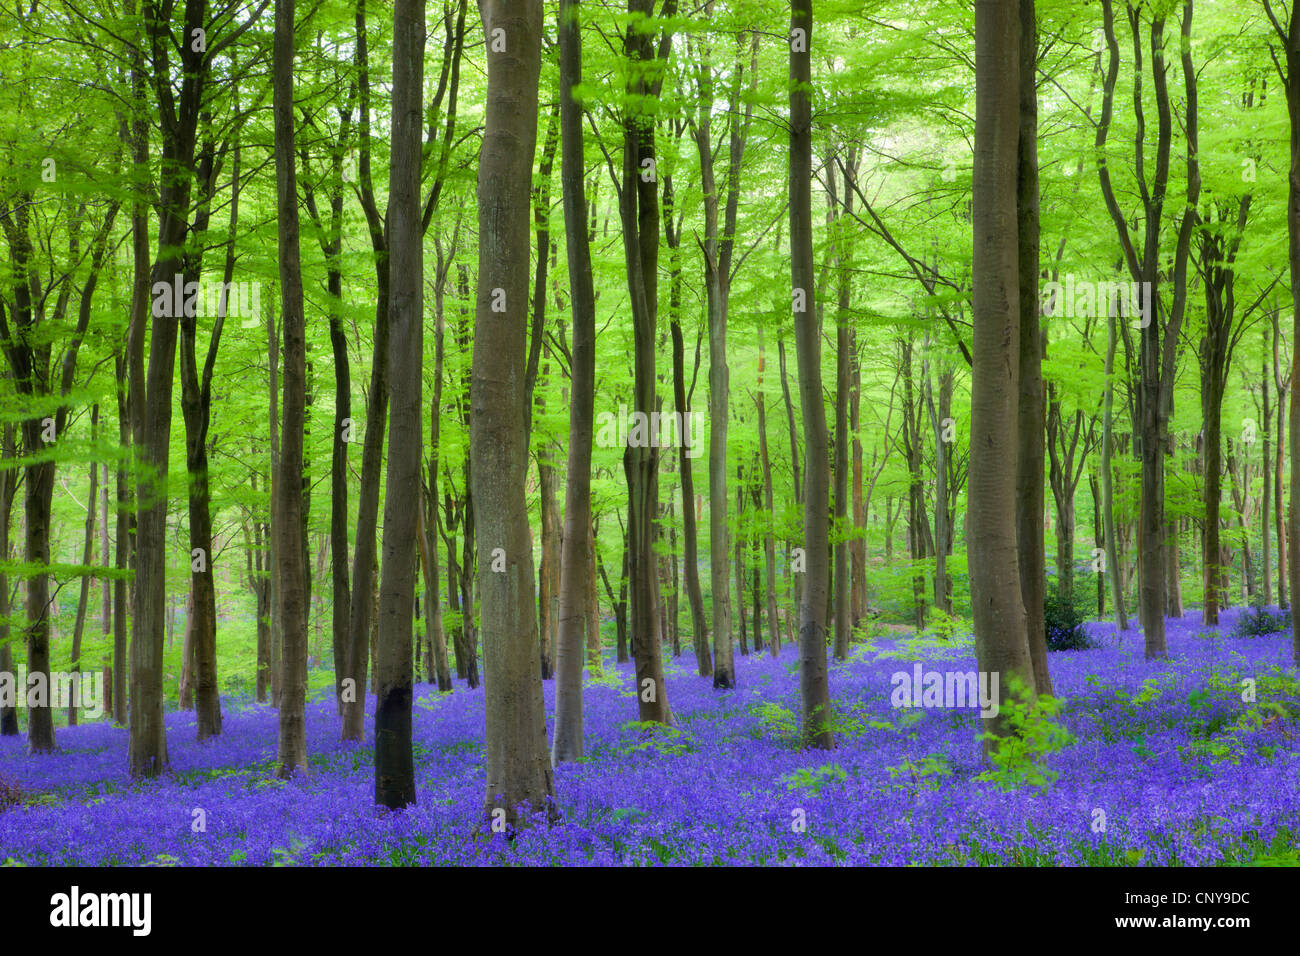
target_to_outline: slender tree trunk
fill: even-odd
[[[1044,614],[1046,575],[1043,517],[1044,509],[1045,409],[1041,365],[1043,345],[1039,323],[1040,213],[1037,144],[1037,36],[1034,0],[1019,0],[1019,124],[1016,195],[1019,278],[1019,391],[1017,421],[1016,524],[1020,582],[1036,689],[1039,694],[1052,694],[1052,685],[1048,668]]]
[[[1204,436],[1203,450],[1204,462],[1203,490],[1204,524],[1202,556],[1204,593],[1203,623],[1209,626],[1217,626],[1219,622],[1219,610],[1227,598],[1222,589],[1221,546],[1220,537],[1222,481],[1221,414],[1223,391],[1212,371],[1210,382],[1203,378],[1201,399]]]
[[[1300,4],[1290,4],[1289,18],[1284,36],[1286,69],[1285,86],[1288,106],[1290,159],[1288,186],[1287,220],[1289,241],[1288,256],[1293,316],[1293,351],[1290,380],[1291,386],[1289,453],[1291,473],[1291,492],[1286,524],[1287,582],[1291,596],[1300,593],[1300,510],[1295,506],[1300,493],[1300,403],[1299,396],[1300,371]],[[1295,663],[1300,664],[1300,625],[1293,618],[1293,655]],[[1280,504],[1282,424],[1279,412],[1278,500]],[[1279,569],[1284,539],[1279,533]],[[1282,603],[1287,603],[1283,592]]]
[[[11,559],[10,534],[12,506],[17,484],[17,470],[12,468],[0,469],[0,563]],[[7,573],[0,569],[0,674],[10,674],[16,682],[10,637],[10,593]],[[11,461],[17,459],[17,452],[13,424],[0,422],[0,460]],[[17,736],[20,731],[16,705],[0,706],[0,736]]]
[[[802,732],[806,745],[819,749],[835,748],[827,669],[825,628],[828,591],[829,448],[821,382],[821,343],[814,297],[815,290],[811,200],[812,124],[809,94],[813,35],[812,0],[792,0],[790,35],[789,217],[793,308],[805,442],[804,541],[806,568],[800,612],[800,688],[802,708]]]
[[[594,419],[595,363],[595,303],[587,229],[582,112],[572,93],[583,77],[578,0],[560,0],[558,26],[560,72],[561,184],[573,324],[572,341],[569,447],[566,474],[564,527],[561,539],[559,606],[555,659],[556,672],[555,727],[551,756],[553,764],[581,759],[584,754],[582,676],[586,637],[588,591],[595,581],[588,581],[591,553],[589,549],[591,518],[591,463]]]
[[[765,396],[762,389],[762,377],[764,369],[763,336],[760,326],[759,341],[757,406],[759,438],[759,449],[763,486],[763,507],[765,511],[764,550],[765,551],[766,595],[769,633],[768,650],[771,656],[776,657],[780,654],[781,642],[777,612],[775,539],[775,520],[773,486],[766,427]]]
[[[1101,447],[1101,481],[1104,537],[1106,553],[1105,558],[1111,582],[1113,602],[1117,623],[1121,631],[1128,631],[1128,620],[1125,605],[1122,569],[1118,548],[1113,510],[1114,495],[1112,466],[1113,444],[1113,382],[1117,316],[1109,309],[1107,346],[1105,358],[1105,382],[1103,398],[1103,433]]]
[[[1165,567],[1166,581],[1166,594],[1167,598],[1166,613],[1169,617],[1176,619],[1183,617],[1183,609],[1180,579],[1180,548],[1178,518],[1172,518],[1166,525]],[[1226,594],[1226,581],[1221,585]]]
[[[1261,551],[1263,602],[1265,606],[1272,606],[1272,590],[1269,518],[1272,468],[1270,443],[1271,433],[1271,413],[1269,383],[1269,371],[1267,355],[1267,329],[1265,335],[1266,352],[1262,364],[1261,382],[1263,405],[1263,439],[1261,480],[1262,488],[1261,523]]]
[[[394,15],[392,125],[388,220],[390,282],[388,383],[390,426],[376,660],[377,698],[374,722],[375,804],[396,810],[416,803],[412,738],[413,662],[413,609],[418,570],[417,525],[410,520],[410,507],[420,501],[423,458],[423,268],[420,179],[423,123],[423,62],[425,43],[425,0],[397,0]]]
[[[127,689],[129,677],[128,657],[129,653],[127,611],[128,583],[123,575],[132,565],[131,501],[126,461],[119,457],[115,470],[116,522],[113,567],[120,574],[113,582],[113,719],[116,724],[125,726],[127,719]],[[125,362],[119,357],[115,362],[118,374],[119,443],[124,455],[130,451],[130,420],[127,407],[127,394],[121,381],[125,368]]]
[[[436,305],[434,391],[430,409],[430,454],[422,534],[424,542],[427,580],[427,602],[430,607],[428,629],[429,654],[432,659],[429,681],[436,679],[439,692],[453,691],[441,602],[438,549],[440,516],[438,497],[438,471],[440,464],[440,430],[443,378],[445,363],[444,320],[442,282],[445,274],[440,248],[435,291]],[[449,597],[456,584],[449,580]]]
[[[195,601],[192,583],[191,589],[187,592],[184,611],[185,615],[182,636],[181,665],[178,688],[178,706],[180,710],[190,711],[194,710],[194,651],[195,625]]]
[[[330,305],[329,330],[335,377],[335,407],[330,476],[330,555],[332,596],[331,645],[335,677],[335,693],[339,714],[343,715],[343,682],[349,674],[347,664],[352,596],[349,569],[348,450],[353,429],[348,344],[344,325],[341,269],[336,260],[330,266],[327,279]],[[331,202],[335,209],[334,222],[341,220],[342,192]],[[336,234],[331,240],[334,256],[341,252],[341,238]]]
[[[839,273],[836,321],[836,389],[835,394],[833,584],[834,590],[833,613],[834,628],[833,651],[835,659],[842,661],[847,659],[851,637],[850,625],[848,555],[849,513],[848,506],[849,470],[849,404],[851,351],[848,312],[850,306],[851,280],[849,256],[844,246],[847,240],[841,227],[836,243],[835,262]],[[847,180],[844,185],[845,212],[851,212],[850,188]]]
[[[367,35],[364,2],[360,0],[356,16],[356,61],[358,70],[359,136],[360,142],[359,181],[375,259],[376,289],[375,326],[358,502],[357,529],[353,552],[351,605],[349,611],[349,643],[346,651],[347,673],[341,734],[342,740],[361,741],[364,726],[369,649],[368,642],[374,620],[373,592],[370,584],[377,559],[377,528],[380,482],[383,463],[384,434],[388,416],[389,265],[387,240],[382,220],[374,202],[370,166],[370,94]]]
[[[657,183],[642,172],[655,164],[654,125],[646,118],[629,109],[623,117],[623,149],[619,209],[633,325],[633,411],[646,422],[657,409],[655,372],[658,260],[660,225]],[[659,448],[648,443],[633,442],[631,434],[622,459],[628,492],[629,579],[630,583],[632,652],[635,663],[638,712],[641,721],[672,722],[661,657],[659,615],[654,586],[656,561],[653,547],[658,506],[657,476]],[[649,80],[645,68],[656,61],[653,34],[630,25],[624,40],[624,54],[638,65],[629,81],[627,93],[632,100],[658,93],[658,82]],[[720,673],[731,678],[731,667],[725,658],[719,658],[718,635],[715,622],[715,687]],[[646,16],[653,13],[653,0],[628,0],[628,14]],[[675,10],[675,0],[666,0],[659,15],[670,18]],[[725,557],[721,569],[724,582],[727,571]]]
[[[87,615],[91,577],[83,574],[80,584],[76,616],[74,624],[70,668],[77,691],[68,705],[68,726],[77,726],[80,691],[82,639]],[[90,469],[84,541],[81,564],[88,567],[94,559],[97,514],[98,478],[99,465],[92,462]],[[92,443],[97,439],[98,427],[98,404],[92,407],[91,423]]]
[[[1277,582],[1279,607],[1288,608],[1288,549],[1286,531],[1287,522],[1282,503],[1285,433],[1287,417],[1282,411],[1286,406],[1287,391],[1286,382],[1292,381],[1289,375],[1284,379],[1281,373],[1279,350],[1279,313],[1275,311],[1272,318],[1273,368],[1274,383],[1277,387],[1277,435],[1273,477],[1275,509],[1275,529],[1277,544]],[[1293,149],[1300,153],[1300,133],[1293,132]],[[1296,168],[1296,175],[1300,177],[1300,154],[1294,157]],[[1288,109],[1294,109],[1296,118],[1300,120],[1300,106],[1292,107]],[[1300,184],[1294,197],[1300,204]],[[1291,241],[1300,245],[1300,235]],[[1295,230],[1300,233],[1300,223],[1295,223]],[[1295,214],[1300,217],[1300,210]]]
[[[863,450],[860,437],[861,369],[857,345],[856,329],[850,328],[850,342],[851,362],[849,424],[852,436],[852,521],[853,537],[850,543],[850,597],[852,625],[856,629],[866,617],[867,606],[866,587],[866,567],[867,551],[866,542],[867,508],[864,499],[863,474]],[[767,509],[772,510],[770,500]]]
[[[269,562],[267,567],[268,607],[267,662],[270,704],[278,709],[281,689],[282,625],[279,614],[280,598],[279,568],[281,508],[279,490],[281,453],[280,434],[281,425],[280,386],[280,359],[282,347],[275,320],[277,310],[273,307],[268,317],[268,390],[270,465],[267,484],[270,492],[269,517],[267,536]]]
[[[306,334],[299,243],[298,191],[296,183],[293,104],[294,0],[276,0],[273,72],[277,204],[284,363],[283,417],[279,469],[275,488],[279,504],[279,555],[275,572],[279,585],[277,610],[282,634],[283,657],[280,674],[278,775],[285,778],[307,770],[305,711],[307,670],[308,615],[303,514],[303,453],[306,398]]]
[[[712,676],[712,656],[699,576],[698,559],[698,534],[695,510],[695,494],[693,476],[693,450],[683,440],[679,450],[683,521],[684,572],[685,586],[692,619],[692,641],[695,650],[698,676]],[[692,413],[687,402],[684,375],[684,344],[680,325],[675,311],[671,328],[675,406],[681,417],[684,434]],[[700,438],[692,427],[690,434],[693,444],[699,442]]]
[[[597,559],[594,525],[589,524],[587,531],[587,615],[586,637],[587,645],[587,657],[586,666],[589,675],[598,676],[603,672],[602,645],[597,581],[596,577]],[[617,650],[617,663],[627,662],[626,641],[621,641]],[[625,605],[618,612],[624,634],[626,622],[624,617]],[[626,576],[626,554],[624,552],[624,580]],[[626,539],[624,540],[624,551],[626,552]]]

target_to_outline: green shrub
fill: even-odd
[[[1046,590],[1044,605],[1044,618],[1047,649],[1053,651],[1066,651],[1091,649],[1096,646],[1084,628],[1084,615],[1077,603],[1065,599],[1059,592],[1059,587],[1052,587]]]
[[[1232,637],[1259,637],[1289,631],[1292,625],[1290,608],[1275,612],[1261,605],[1256,605],[1245,612],[1230,631]]]

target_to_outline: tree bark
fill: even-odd
[[[794,322],[805,445],[804,542],[806,569],[800,612],[800,687],[804,744],[815,749],[833,749],[832,712],[827,672],[825,623],[828,597],[829,448],[821,382],[821,341],[815,301],[811,190],[812,152],[812,119],[809,95],[813,36],[812,0],[792,0],[789,41],[790,113],[789,142],[789,219]]]
[[[346,679],[352,682],[345,691],[341,739],[360,742],[364,729],[369,646],[374,610],[371,582],[377,555],[377,528],[380,479],[382,474],[384,435],[388,416],[389,262],[384,222],[375,203],[371,173],[370,90],[365,0],[358,0],[356,16],[356,63],[358,72],[359,138],[358,185],[375,259],[376,289],[375,326],[358,502],[357,530],[354,543]]]
[[[10,533],[12,506],[17,485],[18,471],[13,468],[0,469],[0,561],[10,561]],[[15,675],[10,637],[10,594],[7,574],[0,569],[0,674]],[[10,461],[18,458],[13,424],[3,423],[0,427],[0,459]],[[19,730],[17,706],[2,706],[0,710],[0,736],[18,736]]]
[[[1037,32],[1034,0],[1019,0],[1019,128],[1017,158],[1017,227],[1019,275],[1019,391],[1017,421],[1016,524],[1020,582],[1036,690],[1041,694],[1053,693],[1048,667],[1044,615],[1046,576],[1043,517],[1044,510],[1045,410],[1041,364],[1043,344],[1039,323],[1040,213],[1037,144]]]
[[[554,765],[584,757],[582,678],[587,619],[586,607],[589,585],[591,506],[591,465],[594,419],[595,367],[595,304],[587,226],[587,207],[585,191],[582,109],[574,98],[574,88],[582,82],[581,32],[578,0],[561,0],[558,15],[560,81],[561,185],[572,316],[571,377],[569,445],[566,473],[564,526],[561,541],[559,606],[555,656],[556,679],[555,726],[551,757]]]
[[[413,608],[418,569],[417,524],[410,520],[410,508],[420,502],[423,459],[423,266],[420,173],[421,169],[425,0],[397,0],[394,14],[392,124],[388,219],[388,244],[390,277],[388,383],[390,426],[375,670],[377,688],[374,727],[376,805],[399,809],[416,803],[412,738],[413,663]]]
[[[275,155],[277,190],[278,245],[282,313],[284,385],[280,457],[276,486],[279,508],[278,598],[277,611],[281,625],[283,654],[280,682],[277,775],[284,778],[307,770],[305,712],[307,669],[308,614],[303,515],[303,452],[306,402],[306,334],[299,243],[298,191],[296,183],[293,104],[294,28],[294,0],[276,0],[273,66]]]
[[[976,105],[972,216],[974,228],[971,456],[969,470],[968,551],[977,661],[982,672],[1000,675],[1003,689],[1018,679],[1022,697],[1034,694],[1035,677],[1028,639],[1017,540],[1017,469],[1008,467],[1018,456],[1016,437],[1020,395],[1020,284],[1017,188],[1020,86],[1020,27],[1017,0],[977,0],[975,9]],[[1005,735],[1011,728],[996,715],[983,721],[992,732]]]
[[[541,0],[480,0],[486,35],[501,37],[505,49],[489,51],[486,118],[478,172],[479,266],[471,393],[470,439],[474,454],[471,472],[479,563],[486,698],[486,808],[503,811],[506,821],[517,824],[517,807],[553,812],[554,785],[547,750],[527,507],[524,492],[528,455],[523,416],[528,411],[523,387],[528,303],[530,190],[537,137],[538,93],[543,25]]]

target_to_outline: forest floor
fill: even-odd
[[[14,796],[6,809],[0,785],[0,863],[37,865],[550,864],[933,864],[1204,865],[1230,863],[1300,864],[1300,683],[1290,662],[1290,636],[1230,637],[1238,611],[1228,611],[1219,630],[1201,627],[1195,612],[1168,624],[1169,661],[1146,663],[1136,628],[1119,639],[1110,624],[1088,624],[1098,648],[1049,655],[1060,712],[1056,722],[1030,721],[1027,752],[1007,753],[992,768],[982,762],[976,709],[894,707],[896,673],[975,670],[971,643],[877,638],[830,668],[839,749],[820,753],[799,749],[797,653],[738,659],[738,690],[719,693],[694,673],[690,654],[669,663],[667,684],[677,728],[638,725],[630,666],[613,666],[586,687],[586,761],[555,771],[559,823],[526,825],[512,838],[492,833],[483,816],[483,692],[458,685],[450,695],[419,684],[414,722],[418,805],[396,814],[374,808],[372,750],[338,741],[338,720],[328,689],[308,703],[309,775],[287,783],[274,778],[277,714],[267,706],[226,698],[223,735],[199,746],[192,711],[166,715],[172,773],[160,780],[135,785],[126,774],[127,732],[104,721],[58,730],[59,752],[29,757],[22,738],[0,738],[0,779]],[[544,688],[552,712],[554,684]]]

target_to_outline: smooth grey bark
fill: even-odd
[[[307,770],[305,711],[307,674],[308,611],[303,514],[303,452],[306,403],[306,333],[299,242],[299,222],[293,106],[294,20],[295,0],[276,0],[273,63],[275,160],[277,192],[278,260],[281,290],[284,379],[280,459],[275,491],[279,506],[278,525],[279,552],[273,572],[279,581],[277,609],[281,627],[283,652],[280,679],[277,773],[282,779]]]
[[[479,0],[486,34],[503,38],[504,50],[489,50],[485,125],[478,169],[479,261],[471,388],[470,441],[474,452],[471,477],[478,562],[486,706],[486,810],[496,819],[519,825],[518,809],[553,812],[554,785],[547,745],[525,484],[529,456],[523,415],[528,411],[523,384],[527,337],[531,182],[537,139],[538,93],[543,25],[541,0]]]
[[[558,625],[555,651],[556,699],[555,729],[551,753],[552,764],[581,759],[584,754],[582,691],[582,676],[586,639],[586,610],[590,553],[587,549],[591,515],[590,477],[594,419],[595,361],[595,313],[584,181],[582,110],[574,97],[574,89],[582,80],[581,32],[576,0],[561,0],[558,15],[560,74],[561,185],[573,328],[572,332],[569,448],[566,471],[565,510],[561,547]]]
[[[1117,341],[1116,330],[1117,317],[1109,310],[1107,325],[1108,330],[1104,369],[1105,383],[1103,398],[1103,431],[1101,443],[1101,490],[1103,513],[1103,529],[1107,567],[1111,583],[1112,597],[1117,623],[1121,631],[1128,631],[1128,622],[1116,536],[1113,503],[1114,498],[1112,466],[1114,438],[1113,432],[1114,362]]]
[[[393,28],[393,78],[391,153],[388,213],[388,259],[390,272],[388,385],[390,420],[375,673],[377,683],[374,725],[375,769],[375,804],[396,810],[416,802],[411,731],[413,690],[413,609],[418,570],[417,522],[411,521],[410,508],[420,506],[423,459],[423,260],[420,193],[425,22],[425,0],[396,0]]]

